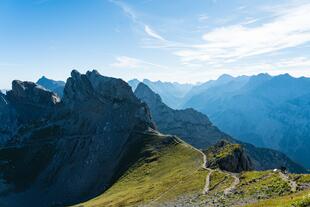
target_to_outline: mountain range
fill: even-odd
[[[135,95],[149,106],[152,116],[152,117],[160,131],[169,134],[176,135],[195,147],[199,149],[206,149],[211,146],[224,139],[234,143],[240,143],[244,145],[247,151],[251,156],[254,168],[258,170],[263,170],[277,168],[280,166],[285,166],[294,172],[303,172],[305,171],[301,166],[296,164],[283,154],[275,150],[271,150],[266,148],[258,148],[251,144],[241,142],[222,132],[211,122],[207,116],[191,108],[180,110],[176,110],[166,105],[159,94],[157,94],[150,88],[155,88],[155,90],[163,93],[168,90],[167,97],[171,94],[178,94],[177,97],[181,97],[191,91],[196,91],[190,93],[193,94],[215,87],[219,87],[226,84],[234,85],[234,87],[230,86],[229,89],[233,91],[237,88],[247,83],[250,78],[245,76],[234,78],[228,75],[223,75],[216,81],[210,81],[207,83],[196,86],[188,84],[184,85],[180,84],[163,82],[159,81],[155,82],[145,79],[142,83],[135,79],[127,83],[135,90]],[[43,82],[46,88],[57,93],[55,89],[59,90],[63,86],[63,82],[59,81],[54,81],[43,76],[37,83],[38,84]],[[264,76],[271,77],[266,74],[258,75],[258,77]],[[235,79],[236,79],[235,84],[230,82]],[[58,82],[58,87],[56,86]]]
[[[256,202],[280,202],[297,206],[308,201],[304,197],[310,190],[310,176],[306,174],[289,174],[283,171],[301,173],[306,171],[283,154],[274,150],[259,148],[237,140],[218,129],[206,115],[193,109],[176,110],[164,104],[160,96],[154,92],[145,83],[138,83],[134,93],[130,86],[122,80],[103,76],[96,71],[88,71],[85,75],[74,70],[63,86],[55,87],[58,83],[43,77],[43,82],[49,89],[35,83],[16,80],[12,82],[12,89],[5,94],[0,93],[0,206],[9,207],[38,206],[42,207],[63,206],[172,206],[240,206],[246,204],[256,206]],[[62,97],[53,92],[62,88]],[[269,170],[279,167],[283,170]],[[290,196],[290,200],[285,196]]]
[[[207,116],[193,109],[174,110],[163,103],[160,96],[152,91],[148,86],[143,83],[140,83],[135,90],[135,95],[149,106],[152,117],[156,125],[160,131],[166,134],[171,134],[176,135],[193,146],[199,149],[206,149],[214,145],[223,140],[225,140],[231,143],[237,143],[242,145],[250,158],[254,169],[257,170],[264,170],[278,168],[281,166],[286,166],[291,172],[305,172],[303,168],[293,162],[282,153],[272,150],[264,148],[257,148],[251,144],[243,143],[222,132],[211,122]]]
[[[285,153],[295,161],[309,168],[310,166],[309,154],[310,142],[310,98],[310,79],[305,77],[295,78],[287,74],[276,76],[271,76],[267,74],[261,74],[253,76],[247,76],[233,77],[228,75],[224,75],[217,79],[201,84],[192,86],[186,94],[175,91],[175,95],[170,97],[177,97],[172,101],[163,98],[163,102],[172,108],[184,109],[189,108],[193,108],[207,115],[213,123],[223,131],[241,141],[253,144],[260,147],[266,147],[278,150]],[[156,82],[149,83],[145,82],[152,90],[162,96],[171,93],[167,90]],[[174,102],[178,102],[177,106]]]

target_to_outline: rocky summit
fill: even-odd
[[[135,160],[133,149],[138,148],[139,139],[145,132],[155,128],[146,105],[136,98],[127,83],[122,80],[101,76],[96,70],[82,74],[73,70],[71,76],[67,81],[62,102],[57,95],[34,83],[29,82],[13,81],[12,90],[8,91],[7,95],[1,94],[0,117],[2,119],[12,113],[11,120],[7,120],[7,126],[12,125],[8,133],[1,129],[0,137],[9,140],[0,149],[0,206],[62,206],[77,203],[93,197],[107,189]],[[0,126],[5,128],[6,124]]]

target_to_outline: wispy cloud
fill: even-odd
[[[121,1],[115,0],[108,0],[112,3],[113,3],[121,8],[126,15],[138,26],[142,28],[145,33],[149,37],[156,39],[157,40],[164,41],[166,40],[153,29],[150,26],[140,19],[139,20],[138,16],[132,7],[131,7],[127,4]]]
[[[303,46],[310,42],[310,23],[309,19],[310,3],[299,3],[294,5],[290,4],[289,7],[285,5],[281,7],[274,7],[274,10],[264,11],[270,13],[272,18],[263,19],[251,18],[247,18],[236,24],[215,28],[203,34],[202,33],[201,44],[194,44],[174,41],[165,39],[165,42],[161,41],[145,41],[143,47],[149,48],[170,49],[174,55],[180,58],[183,65],[190,65],[199,63],[203,63],[211,66],[235,62],[248,57],[258,57],[262,55],[275,53],[285,49]],[[154,38],[158,40],[162,38]],[[191,64],[183,64],[185,63],[193,63]],[[201,18],[205,18],[203,15]]]
[[[146,61],[139,59],[126,56],[118,56],[120,57],[116,57],[116,61],[110,65],[113,67],[120,68],[144,68],[147,66],[151,66],[157,68],[161,68],[166,69],[167,67],[162,65]]]
[[[310,4],[304,4],[283,11],[275,18],[271,21],[255,27],[247,27],[247,24],[242,23],[219,28],[217,28],[207,33],[202,36],[204,43],[197,45],[192,45],[190,49],[176,51],[174,54],[181,57],[182,61],[200,61],[204,62],[219,61],[225,61],[232,62],[246,57],[260,55],[275,52],[283,49],[295,47],[310,42],[310,23],[309,18]]]
[[[127,4],[121,1],[115,0],[110,0],[108,1],[116,5],[121,8],[124,13],[136,23],[138,23],[139,22],[135,11]]]
[[[150,37],[163,41],[165,41],[165,39],[156,32],[153,30],[147,25],[145,25],[144,29],[145,33],[149,35]]]

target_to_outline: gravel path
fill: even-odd
[[[207,176],[206,178],[205,185],[203,192],[204,195],[205,193],[205,195],[209,192],[210,188],[210,177],[213,171],[213,170],[210,169],[210,171]]]
[[[231,172],[226,172],[226,173],[234,178],[234,181],[231,186],[225,189],[224,191],[224,195],[227,195],[233,192],[236,188],[236,187],[240,182],[240,181],[236,174],[230,173]]]

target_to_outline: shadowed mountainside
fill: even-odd
[[[119,79],[104,77],[94,70],[83,75],[73,70],[71,76],[67,81],[62,102],[57,95],[33,83],[28,82],[14,81],[12,89],[4,97],[7,101],[3,107],[3,94],[1,98],[0,115],[9,113],[8,109],[14,112],[11,117],[15,125],[11,127],[9,133],[1,132],[0,137],[6,137],[7,141],[0,146],[0,190],[1,204],[12,207],[17,206],[62,206],[76,203],[91,198],[107,189],[128,167],[138,159],[137,154],[141,146],[140,139],[144,136],[144,132],[154,129],[147,106],[139,101],[134,95],[127,83]]]

